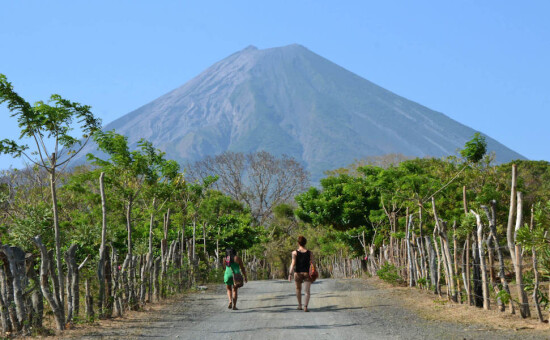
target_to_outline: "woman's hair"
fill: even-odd
[[[306,245],[307,241],[307,239],[303,236],[301,234],[298,238],[298,244],[303,247]]]
[[[226,251],[226,262],[232,263],[234,262],[234,258],[236,254],[236,251],[232,248],[227,248]]]

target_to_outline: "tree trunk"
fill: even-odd
[[[74,290],[73,292],[72,285],[74,276],[74,272],[77,271],[76,264],[75,253],[77,248],[77,244],[72,244],[68,250],[65,254],[65,259],[67,267],[67,314],[66,319],[68,323],[72,323],[73,321],[74,305],[75,301],[73,296]]]
[[[59,299],[61,307],[64,308],[65,304],[64,289],[64,276],[62,264],[61,253],[61,248],[60,233],[58,215],[58,209],[56,187],[56,178],[55,165],[57,160],[54,152],[51,157],[51,170],[49,171],[52,200],[53,223],[54,223],[56,261],[57,267],[57,280],[59,284],[59,289],[57,292],[59,295],[58,299]],[[51,274],[55,276],[55,272]]]
[[[423,271],[422,277],[427,280],[429,275],[428,272],[427,258],[429,255],[427,251],[427,247],[425,245],[425,239],[423,235],[423,217],[422,212],[423,208],[421,203],[418,203],[419,207],[419,214],[418,218],[419,228],[419,238],[420,240],[419,245],[421,253],[421,261],[422,273]],[[428,286],[428,284],[426,284],[426,289]]]
[[[13,323],[17,331],[20,331],[24,329],[25,334],[28,333],[28,323],[26,319],[26,308],[23,295],[24,289],[23,285],[26,280],[24,261],[25,261],[25,254],[19,247],[11,247],[7,245],[3,245],[1,249],[5,255],[8,262],[12,278],[13,298],[15,306],[17,322]]]
[[[544,322],[544,320],[539,302],[538,296],[539,290],[539,279],[538,264],[536,251],[535,247],[532,247],[533,273],[534,271],[534,286],[533,293],[532,297],[537,311],[537,315],[540,322]],[[530,229],[531,233],[533,232],[534,218],[534,209],[532,205],[531,208]]]
[[[512,164],[511,189],[510,203],[508,219],[507,224],[507,243],[510,254],[511,260],[515,268],[516,259],[515,254],[515,248],[513,234],[514,236],[513,229],[513,224],[514,214],[516,209],[517,175],[517,164]],[[513,305],[512,304],[511,313],[514,313]],[[510,295],[511,302],[512,300]]]
[[[120,271],[118,264],[118,255],[117,250],[113,247],[111,247],[111,257],[112,279],[112,284],[111,299],[113,302],[113,306],[114,314],[120,317],[123,315],[123,303],[122,299]]]
[[[148,266],[148,285],[147,290],[148,288],[147,301],[145,302],[152,303],[153,301],[153,295],[154,275],[154,259],[152,255],[148,260],[149,261]]]
[[[166,298],[168,279],[167,275],[168,267],[170,256],[170,248],[168,245],[168,234],[170,219],[170,209],[164,216],[164,237],[162,241],[161,248],[161,258],[160,277],[161,275],[160,289],[159,293],[162,298]]]
[[[124,296],[124,301],[125,307],[129,307],[129,300],[130,296],[129,287],[129,280],[131,280],[131,278],[129,274],[130,259],[129,255],[127,255],[123,263],[121,270],[121,288],[123,292]]]
[[[538,266],[536,250],[533,246],[532,252],[533,262],[533,269],[535,276],[535,283],[532,296],[537,311],[537,315],[540,322],[544,322],[544,320],[541,309],[538,297],[539,289],[539,274],[537,266]]]
[[[80,300],[79,289],[79,275],[80,271],[83,267],[89,258],[88,255],[83,262],[77,267],[76,261],[75,254],[77,248],[77,244],[73,244],[66,253],[65,256],[68,269],[67,278],[67,285],[68,307],[67,322],[71,323],[75,317],[78,318],[79,314],[79,304]]]
[[[416,285],[415,268],[413,262],[412,252],[410,238],[410,229],[412,225],[412,220],[413,216],[411,214],[408,219],[407,229],[406,236],[407,255],[409,272],[409,287],[412,287]],[[407,216],[408,214],[408,208],[407,210]]]
[[[203,250],[205,258],[205,259],[208,263],[208,254],[206,244],[206,230],[207,224],[205,221],[202,225],[203,233]]]
[[[443,235],[441,238],[443,242],[443,250],[445,257],[447,265],[448,281],[450,285],[450,297],[453,302],[458,302],[458,292],[456,287],[455,276],[456,272],[453,267],[453,261],[450,250],[449,243],[447,235],[447,227],[445,221],[440,221],[440,225],[443,229],[441,231]]]
[[[147,256],[143,255],[141,257],[141,265],[140,269],[141,273],[140,292],[140,303],[142,306],[145,305],[147,289],[147,283],[149,279],[148,273],[149,273],[148,269],[151,256],[153,255],[149,254],[145,255]]]
[[[154,218],[154,214],[153,212],[155,208],[156,202],[156,198],[153,198],[152,207],[152,211],[150,215],[150,219],[149,236],[149,249],[148,253],[151,254],[152,254],[153,248],[153,236]]]
[[[516,223],[514,236],[515,250],[515,257],[514,266],[516,274],[516,282],[517,286],[520,305],[520,314],[522,318],[530,317],[530,312],[529,305],[523,282],[523,277],[522,273],[523,265],[522,247],[517,240],[517,234],[518,230],[522,227],[523,221],[523,213],[522,209],[523,207],[522,192],[517,192],[517,204]]]
[[[128,263],[128,267],[126,272],[128,280],[126,281],[127,287],[126,291],[127,293],[127,301],[129,308],[133,310],[137,308],[137,301],[135,293],[134,281],[135,273],[135,268],[133,259],[132,244],[132,235],[131,214],[133,202],[130,198],[127,204],[126,219],[127,223],[127,227],[128,241],[127,240],[128,248],[128,257],[127,255]]]
[[[154,294],[156,302],[160,301],[160,290],[159,275],[161,264],[161,259],[162,258],[158,257],[154,260],[154,269],[153,280]]]
[[[437,243],[437,227],[436,225],[433,232],[433,236],[434,246],[437,258],[436,264],[437,268],[436,273],[436,281],[435,294],[436,292],[440,298],[441,296],[441,288],[440,284],[441,274],[441,259],[439,251],[439,247]]]
[[[481,268],[479,252],[479,245],[477,241],[477,233],[475,233],[473,237],[472,248],[472,267],[473,271],[472,275],[473,287],[472,292],[474,304],[476,307],[483,308],[483,293],[481,273]]]
[[[102,214],[102,225],[101,242],[99,252],[99,259],[97,268],[97,272],[99,287],[98,305],[99,315],[100,319],[105,317],[106,307],[105,280],[106,282],[105,273],[105,262],[107,261],[106,252],[106,208],[106,201],[104,187],[104,177],[105,173],[101,172],[99,179],[101,200]]]
[[[428,250],[427,251],[429,255],[429,264],[431,285],[434,290],[434,294],[439,294],[438,287],[437,265],[436,263],[436,254],[434,248],[434,247],[429,236],[425,236],[426,246]]]
[[[13,276],[10,267],[8,259],[4,253],[0,251],[0,255],[3,255],[4,259],[3,274],[4,274],[2,284],[3,284],[4,302],[7,307],[7,317],[10,324],[11,331],[16,331],[20,329],[20,326],[18,321],[17,312],[15,308],[14,296],[13,283]]]
[[[499,277],[503,288],[506,292],[509,297],[509,306],[511,314],[515,314],[513,303],[511,296],[510,289],[507,282],[505,275],[505,266],[501,247],[498,239],[496,227],[496,201],[492,200],[491,202],[491,213],[486,206],[482,206],[486,214],[489,224],[490,232],[494,242],[497,255],[499,263]],[[504,304],[499,302],[500,311],[504,312],[505,308]],[[502,300],[499,297],[498,301]]]
[[[65,330],[65,319],[64,308],[60,304],[59,297],[51,292],[49,286],[48,277],[50,270],[53,266],[50,263],[50,255],[43,244],[41,240],[40,236],[36,236],[33,240],[36,245],[39,249],[41,254],[40,277],[41,290],[44,296],[48,302],[53,312],[57,327],[58,330]],[[52,278],[52,282],[55,277],[55,271],[51,271]]]
[[[468,244],[467,239],[463,246],[462,255],[462,276],[467,299],[468,306],[471,302],[471,297],[469,283],[469,279],[466,268],[469,264],[466,259],[468,254],[469,249],[468,248]]]
[[[439,239],[439,249],[441,256],[441,260],[440,265],[444,266],[443,267],[443,272],[441,273],[444,273],[443,277],[444,277],[447,296],[447,297],[450,301],[451,297],[451,292],[449,278],[449,273],[447,261],[444,248],[443,240],[440,236]]]
[[[453,258],[454,262],[454,269],[456,277],[456,285],[458,293],[458,300],[461,304],[462,302],[462,290],[460,284],[460,276],[458,262],[458,249],[456,233],[456,220],[454,220],[453,223],[453,250],[454,254]]]
[[[0,266],[0,320],[2,328],[2,331],[4,334],[12,331],[11,325],[10,323],[7,305],[4,299],[4,285],[6,285],[5,280],[5,275],[3,270]]]
[[[106,246],[104,253],[105,264],[104,265],[104,277],[105,297],[103,305],[105,309],[101,313],[104,318],[108,318],[112,317],[113,307],[115,302],[113,294],[113,269],[108,248]]]
[[[139,256],[135,255],[131,257],[130,266],[130,276],[129,280],[131,284],[130,285],[130,289],[131,287],[130,293],[132,297],[131,301],[134,303],[130,304],[130,309],[135,311],[139,309],[139,298],[137,288],[138,285],[137,280],[137,271],[138,257]]]
[[[93,297],[91,294],[89,285],[89,281],[90,280],[86,279],[85,284],[85,292],[86,296],[85,297],[85,304],[86,314],[88,321],[92,321],[94,318],[95,314],[93,308]]]
[[[448,242],[446,226],[446,222],[440,221],[437,212],[435,204],[435,200],[432,196],[432,205],[436,226],[439,232],[440,239],[442,244],[442,255],[444,260],[444,264],[446,272],[446,276],[450,291],[450,297],[452,301],[457,302],[457,293],[454,281],[454,275]]]
[[[517,168],[516,164],[512,164],[512,170],[511,189],[510,206],[508,219],[507,226],[507,242],[511,257],[514,264],[516,262],[515,257],[515,246],[513,236],[513,223],[514,213],[516,209],[516,202],[517,180]]]
[[[28,307],[31,310],[28,314],[30,318],[30,325],[35,328],[41,328],[42,326],[44,310],[43,297],[40,287],[40,282],[38,274],[34,269],[35,263],[34,255],[27,254],[25,259],[26,273],[27,277],[33,285],[32,293]]]
[[[192,233],[193,231],[192,238],[192,253],[193,265],[197,264],[196,263],[196,216],[194,216],[193,221],[193,228]]]
[[[487,271],[484,254],[483,229],[483,225],[481,221],[480,215],[475,212],[472,209],[471,212],[476,217],[477,229],[478,249],[480,260],[480,264],[482,280],[483,305],[483,309],[489,310],[490,308],[489,292],[487,276]]]

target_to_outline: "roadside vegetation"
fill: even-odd
[[[550,250],[547,233],[550,216],[550,163],[526,161],[495,165],[482,136],[476,133],[456,157],[412,159],[399,155],[376,156],[327,173],[318,186],[310,187],[308,175],[300,163],[289,157],[260,152],[247,154],[228,152],[181,167],[145,139],[134,146],[115,131],[100,131],[101,124],[88,107],[53,94],[49,101],[31,105],[18,95],[4,76],[0,75],[0,104],[5,104],[19,123],[21,140],[0,140],[0,153],[25,158],[27,167],[2,171],[0,178],[0,323],[3,335],[34,335],[50,333],[52,323],[58,331],[82,322],[123,316],[127,310],[141,310],[147,303],[156,302],[206,283],[222,281],[225,248],[236,248],[247,266],[250,279],[287,278],[291,251],[295,248],[298,234],[307,235],[309,248],[315,252],[319,271],[325,277],[355,277],[374,274],[389,282],[428,290],[453,302],[514,313],[526,319],[533,312],[542,322],[548,303],[548,274],[550,270]],[[88,155],[88,165],[70,166],[70,161],[88,141],[96,143],[100,153]]]

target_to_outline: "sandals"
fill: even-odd
[[[303,310],[302,306],[298,306],[297,309],[298,310]]]
[[[232,309],[233,305],[232,306],[232,302],[229,302],[229,304],[227,308],[230,309]]]
[[[304,312],[309,312],[309,310],[307,306],[304,306]]]

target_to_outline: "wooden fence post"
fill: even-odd
[[[51,251],[48,252],[42,242],[40,236],[36,236],[33,240],[36,245],[39,249],[41,254],[40,277],[41,288],[44,296],[47,300],[53,312],[57,327],[58,330],[65,330],[65,318],[64,309],[59,300],[57,295],[52,293],[50,290],[48,279],[49,274],[51,274],[52,280],[55,284],[56,277],[55,272],[51,270],[53,266],[51,260],[53,256]]]
[[[522,318],[530,317],[530,312],[529,305],[526,293],[524,287],[522,271],[523,265],[522,247],[517,240],[517,234],[518,230],[522,227],[523,221],[523,199],[522,192],[517,192],[517,204],[516,223],[514,235],[515,251],[515,259],[514,264],[516,275],[516,281],[518,292],[519,299],[520,303],[520,314]]]
[[[490,305],[489,294],[487,278],[487,270],[485,262],[483,242],[483,225],[481,221],[480,215],[475,212],[476,211],[471,210],[471,212],[476,218],[477,227],[478,249],[480,260],[480,264],[482,280],[483,305],[483,309],[490,310]]]
[[[493,200],[489,203],[491,204],[491,209],[490,213],[487,206],[480,206],[485,211],[487,218],[489,222],[490,235],[493,239],[495,246],[499,263],[499,277],[503,288],[511,298],[510,289],[505,276],[505,268],[503,256],[499,241],[497,236],[496,223],[496,202],[497,201]],[[505,312],[505,307],[500,298],[496,298],[499,304],[500,311]],[[509,307],[512,314],[515,313],[512,299],[509,297]]]

